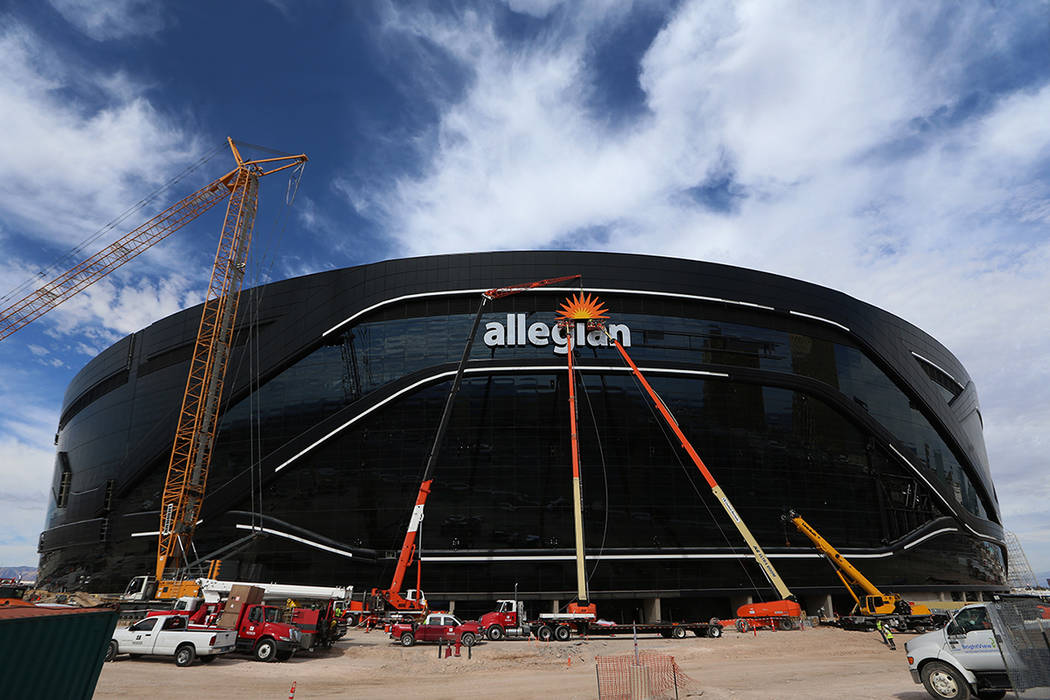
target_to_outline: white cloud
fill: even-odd
[[[90,0],[49,0],[50,4],[69,22],[86,35],[97,41],[149,35],[159,32],[165,24],[162,12],[164,5],[153,0],[106,0],[102,2],[94,2]]]
[[[0,151],[0,208],[10,224],[13,219],[34,235],[66,247],[81,239],[168,178],[176,167],[186,165],[199,155],[200,144],[154,108],[135,86],[121,73],[100,73],[56,60],[53,49],[26,28],[12,21],[0,35],[0,52],[5,58],[5,69],[0,76],[0,130],[5,136],[5,146]]]
[[[18,405],[20,416],[16,420],[9,417],[0,420],[0,522],[4,523],[4,532],[0,539],[0,562],[11,565],[33,565],[37,560],[36,547],[39,534],[43,526],[51,481],[54,454],[51,448],[57,416],[53,411],[47,411],[35,406],[22,395],[14,395],[0,388],[0,401],[7,405]]]
[[[1050,218],[1050,129],[1050,84],[1037,85],[999,96],[982,91],[982,107],[967,114],[966,100],[978,89],[972,68],[984,61],[1002,65],[1017,34],[1029,23],[1042,21],[1038,7],[1004,13],[988,5],[905,5],[873,2],[814,5],[760,2],[686,2],[661,30],[641,60],[639,79],[647,108],[625,125],[595,113],[588,99],[596,88],[585,59],[603,19],[597,11],[576,13],[529,46],[503,44],[484,15],[444,18],[418,13],[391,16],[387,30],[410,37],[423,36],[460,62],[472,77],[462,99],[450,105],[433,96],[441,115],[433,133],[419,136],[422,173],[364,187],[352,176],[340,185],[354,207],[395,234],[402,249],[411,254],[542,247],[598,248],[703,259],[773,271],[836,288],[906,318],[941,340],[969,368],[982,399],[987,445],[1006,519],[1049,515],[1050,481],[1040,460],[1050,428],[1050,411],[1039,387],[1050,386],[1050,306],[1050,248],[1045,227]],[[686,192],[714,174],[730,177],[739,195],[728,212],[698,204]],[[520,6],[546,16],[548,2]],[[1050,568],[1050,548],[1036,567]]]

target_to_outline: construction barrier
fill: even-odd
[[[999,647],[1013,691],[1013,695],[1024,700],[1050,700],[1050,600],[1042,600],[1032,597],[1004,597],[989,607]]]
[[[599,700],[656,700],[660,698],[678,698],[680,693],[699,690],[699,683],[683,673],[676,663],[673,656],[652,652],[642,651],[635,654],[608,656],[596,656],[595,661]]]

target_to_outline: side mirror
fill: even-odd
[[[947,627],[946,633],[950,636],[963,636],[966,634],[959,625],[953,620]]]

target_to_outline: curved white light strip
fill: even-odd
[[[586,291],[596,293],[614,293],[632,295],[658,296],[687,299],[708,302],[730,304],[770,311],[775,311],[774,307],[743,301],[689,294],[643,290],[638,290],[615,288],[595,288],[587,287]],[[363,315],[383,306],[411,299],[427,297],[479,294],[489,290],[483,289],[461,289],[453,290],[418,293],[394,297],[374,304],[353,314],[322,333],[322,337],[326,336]],[[530,288],[530,292],[558,292],[573,291],[569,287]],[[846,327],[823,318],[812,316],[812,318],[834,324],[848,331]]]
[[[911,354],[918,359],[930,365],[943,373],[950,378],[961,391],[965,390],[965,387],[949,372],[934,362],[916,352],[911,351]]]
[[[931,491],[937,495],[951,512],[955,512],[955,508],[950,503],[903,454],[898,451],[893,444],[887,443],[891,450],[902,460],[927,484]],[[979,538],[987,540],[1005,546],[1003,541],[991,536],[983,534],[977,531],[961,518],[957,518],[967,529]]]
[[[849,328],[835,321],[822,317],[792,310],[788,312],[793,315],[810,319],[833,325],[847,332],[851,332]]]
[[[429,556],[420,556],[423,561],[443,563],[500,562],[559,561],[575,561],[575,555],[521,556],[503,555]],[[585,560],[637,560],[734,559],[752,559],[754,555],[750,554],[685,554],[593,555],[586,555]],[[823,554],[815,553],[800,554],[767,554],[770,558],[789,559],[801,559],[822,558]],[[850,558],[863,558],[872,559],[893,556],[893,552],[873,554],[850,554]]]
[[[312,547],[337,554],[349,558],[353,557],[352,553],[305,539],[301,537],[269,528],[255,526],[247,524],[237,524],[235,528],[240,529],[265,532],[277,536],[302,543]]]
[[[402,395],[415,389],[420,386],[456,374],[452,369],[420,380],[398,391],[345,422],[276,467],[274,471],[278,472],[300,457],[370,413]],[[465,369],[465,374],[488,374],[524,371],[548,371],[560,369],[549,365],[536,365],[533,366],[483,367]],[[662,368],[644,368],[644,372],[657,373],[685,374],[728,378],[729,374],[696,370],[677,370]],[[629,372],[630,368],[622,367],[585,365],[580,367],[581,371]]]
[[[944,528],[928,534],[905,545],[903,549],[907,550],[917,545],[926,540],[941,534],[949,532],[958,532],[958,528]]]

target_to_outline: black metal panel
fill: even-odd
[[[1001,531],[976,409],[976,393],[964,368],[943,346],[910,324],[879,309],[832,290],[775,275],[717,264],[648,256],[546,251],[518,251],[425,257],[381,262],[283,281],[245,292],[241,309],[251,308],[258,294],[259,344],[256,349],[262,376],[251,378],[243,347],[234,348],[223,406],[228,410],[217,451],[205,511],[206,521],[198,535],[198,552],[224,544],[241,533],[230,511],[246,509],[252,478],[264,478],[263,511],[306,528],[318,543],[337,542],[340,546],[388,549],[399,541],[417,483],[418,451],[436,417],[444,379],[434,379],[392,399],[390,405],[279,473],[274,470],[354,416],[367,411],[417,382],[442,373],[462,348],[455,320],[476,302],[477,292],[433,296],[437,292],[482,289],[577,273],[582,274],[584,288],[625,290],[602,295],[617,300],[612,313],[646,313],[646,308],[660,309],[656,316],[709,319],[726,327],[764,328],[783,337],[810,338],[827,352],[856,351],[915,406],[973,481],[989,510],[990,521],[961,507],[932,467],[926,468],[875,415],[838,391],[827,370],[828,355],[813,358],[813,368],[795,367],[783,371],[755,365],[746,348],[734,355],[732,348],[693,359],[678,357],[673,349],[646,351],[640,341],[638,353],[654,366],[730,371],[732,381],[703,383],[711,405],[734,406],[727,430],[752,431],[752,439],[760,438],[763,395],[788,404],[810,396],[832,420],[844,420],[859,437],[877,444],[878,464],[914,480],[915,476],[887,449],[895,443],[934,486],[940,498],[918,479],[918,487],[943,515],[950,515],[973,547],[983,547],[973,531],[998,539]],[[64,410],[122,367],[131,373],[127,384],[113,387],[72,414],[59,434],[59,449],[68,452],[75,472],[74,496],[69,507],[51,511],[46,541],[57,542],[49,533],[74,520],[90,517],[102,508],[91,495],[109,479],[115,479],[114,514],[108,540],[108,569],[115,581],[152,556],[149,537],[130,538],[130,531],[156,529],[157,508],[187,366],[178,353],[194,340],[201,307],[195,307],[161,320],[109,349],[87,365],[70,386]],[[394,323],[399,318],[432,318],[445,335],[442,347],[456,349],[450,358],[437,349],[403,366],[390,361],[391,370],[371,384],[350,378],[343,385],[359,384],[357,391],[331,392],[332,362],[338,362],[340,336],[348,329]],[[245,556],[272,578],[282,578],[288,561],[296,562],[295,572],[318,571],[371,583],[385,575],[374,567],[362,567],[346,557],[327,557],[321,548],[274,536]],[[357,511],[374,513],[371,534],[338,531],[332,524],[304,525],[310,514],[337,507],[317,505],[326,497],[357,499]],[[687,590],[682,574],[695,564],[667,562],[642,566],[624,560],[602,563],[608,592],[620,576],[667,576],[666,592]],[[327,450],[346,465],[361,464],[340,494],[304,487],[302,479]],[[459,548],[486,551],[505,546],[490,538],[470,548],[462,542],[472,532],[471,517],[435,497],[435,516],[460,523],[446,539],[459,541]],[[486,592],[484,571],[513,570],[517,565],[472,566],[439,564],[434,569],[449,572],[439,588],[468,595],[456,581],[460,571]],[[508,406],[488,401],[483,421],[476,412],[461,418],[459,441],[470,443],[470,430],[501,430],[499,420],[507,420]],[[531,312],[548,303],[552,310],[564,292],[548,290],[501,300],[492,313]],[[940,577],[959,586],[996,584],[945,560],[935,564],[950,569],[934,573],[934,559],[928,559],[930,572],[908,575],[908,584],[921,585],[915,576]],[[242,417],[253,381],[261,381],[267,401],[260,438],[252,438]],[[54,551],[42,567],[42,576],[72,570],[101,570],[100,559],[92,563],[73,551]],[[913,356],[914,352],[933,362],[966,388],[949,406],[941,390]],[[747,577],[719,571],[725,565],[715,563],[696,590],[747,588]],[[558,457],[560,429],[555,417],[562,408],[553,398],[548,413],[531,420]],[[609,410],[607,420],[638,440],[657,426],[651,423],[642,431],[631,421],[644,419],[637,405],[628,417]],[[661,528],[650,521],[645,528],[649,540],[627,545],[628,532],[609,545],[638,552],[669,546],[667,542],[651,542]],[[496,368],[527,356],[531,364],[546,364],[563,374],[564,356],[503,355],[487,364]],[[547,592],[560,590],[568,568],[556,562],[536,565],[536,572],[549,571],[541,585]],[[556,535],[538,534],[540,548],[553,552],[566,544],[561,516],[550,517]],[[426,301],[385,305],[326,336],[325,332],[370,307],[407,295],[430,295]],[[760,490],[741,497],[756,520],[766,521],[771,512],[757,505],[764,497]],[[668,312],[676,294],[710,298],[706,301],[682,302],[682,309]],[[881,533],[895,532],[884,514],[870,524]],[[398,410],[410,426],[375,420]],[[383,475],[388,455],[401,455],[396,471]],[[486,348],[476,347],[472,367],[481,368]],[[761,450],[741,444],[736,448],[759,460]],[[614,358],[593,356],[582,363],[613,364]],[[382,502],[372,508],[364,506],[363,492]],[[722,448],[716,439],[702,449],[719,455]],[[902,539],[891,562],[905,562]],[[719,418],[709,407],[701,416],[707,423]],[[365,442],[354,431],[367,425],[371,431]],[[246,470],[249,463],[262,459],[254,474]],[[399,342],[395,333],[386,333],[384,342]],[[621,385],[605,398],[626,394]],[[827,525],[844,537],[840,522]],[[830,486],[832,492],[848,490],[844,484]],[[827,320],[810,319],[790,312],[799,312]],[[765,305],[765,310],[732,302]],[[731,449],[723,461],[735,460]],[[681,391],[668,383],[668,392]],[[560,545],[542,540],[556,538]],[[626,292],[651,292],[640,296]]]

